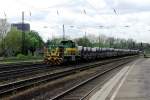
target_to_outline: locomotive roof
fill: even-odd
[[[60,42],[62,43],[66,43],[68,42],[75,43],[71,40],[64,40],[62,41]]]

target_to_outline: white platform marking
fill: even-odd
[[[129,69],[125,74],[125,75],[122,79],[120,83],[112,95],[110,99],[110,100],[114,100],[116,96],[119,91],[120,88],[126,79],[129,73],[130,71],[131,73],[131,71],[137,62],[135,62]]]
[[[111,79],[105,84],[104,85],[98,92],[95,92],[97,93],[93,95],[90,99],[91,100],[105,100],[110,93],[113,88],[119,81],[121,78],[121,82],[114,93],[113,94],[111,98],[111,100],[115,100],[114,99],[119,90],[126,78],[128,74],[133,68],[137,62],[136,61],[133,65],[124,67],[121,71],[118,72],[120,73],[118,73]]]

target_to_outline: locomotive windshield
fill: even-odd
[[[69,40],[67,41],[61,41],[60,45],[64,47],[65,48],[75,48],[75,43],[73,41]]]

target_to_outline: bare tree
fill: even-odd
[[[0,44],[1,44],[0,48],[1,52],[0,53],[2,53],[3,54],[5,50],[4,51],[5,47],[5,39],[4,39],[7,34],[7,33],[10,29],[10,24],[7,23],[7,19],[0,19]]]

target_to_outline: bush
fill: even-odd
[[[23,59],[28,57],[22,54],[17,54],[17,58],[19,59]]]
[[[16,58],[19,59],[25,60],[28,59],[28,60],[31,59],[35,59],[33,60],[38,59],[42,59],[42,56],[36,56],[28,55],[24,55],[20,53],[18,54],[17,54]]]

